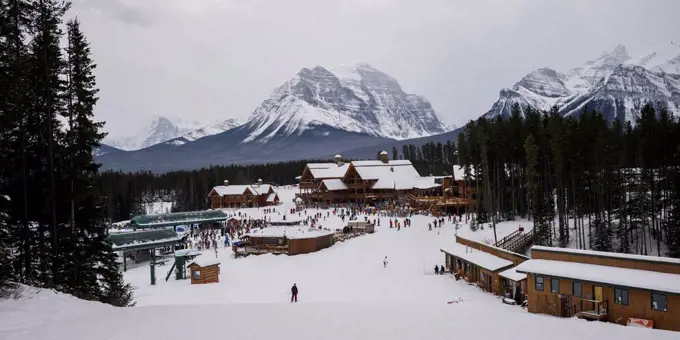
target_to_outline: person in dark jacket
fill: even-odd
[[[291,297],[291,302],[297,302],[298,289],[295,283],[294,284],[291,289],[292,296]]]
[[[436,275],[440,274],[439,273],[439,266],[437,265],[435,265],[434,270]]]
[[[440,267],[440,274],[444,275],[445,273],[445,268],[442,264]]]

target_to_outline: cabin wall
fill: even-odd
[[[651,305],[651,292],[647,291],[628,288],[629,301],[628,305],[615,304],[615,292],[616,286],[587,282],[569,279],[559,279],[559,293],[551,293],[551,281],[552,277],[541,275],[544,279],[544,291],[535,291],[535,279],[537,275],[530,274],[527,278],[527,286],[528,312],[557,316],[570,317],[574,314],[583,311],[594,310],[593,302],[581,301],[583,299],[593,300],[594,286],[602,287],[603,301],[607,301],[608,313],[607,321],[625,325],[628,318],[640,318],[654,321],[654,328],[667,330],[680,331],[680,295],[666,295],[669,308],[667,312],[652,310]],[[573,282],[581,282],[582,290],[582,297],[574,296],[573,287]],[[566,296],[566,299],[560,299],[560,295]]]
[[[579,263],[599,265],[632,269],[636,269],[675,274],[680,274],[680,264],[676,264],[662,263],[632,259],[622,259],[597,256],[582,254],[578,254],[540,250],[536,249],[532,249],[531,254],[532,259],[540,259]]]
[[[219,267],[218,265],[206,267],[200,267],[196,265],[193,265],[188,267],[188,274],[191,280],[191,284],[198,284],[215,283],[219,283]],[[196,270],[200,271],[200,278],[197,280],[194,279],[193,272]]]
[[[470,247],[493,255],[507,260],[513,262],[514,265],[518,265],[525,261],[529,259],[528,257],[518,254],[486,244],[456,236],[456,242]]]
[[[326,248],[330,247],[333,243],[333,234],[329,235],[326,235],[315,238],[297,239],[289,239],[288,243],[289,247],[288,255],[293,255],[309,253],[317,251]]]

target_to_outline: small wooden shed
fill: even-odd
[[[219,269],[220,261],[217,259],[195,259],[188,267],[189,273],[191,280],[191,284],[195,284],[218,283],[219,279],[220,267]]]

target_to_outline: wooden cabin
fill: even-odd
[[[526,291],[526,279],[516,275],[511,275],[512,271],[516,265],[528,260],[528,257],[486,244],[456,236],[456,243],[451,247],[441,249],[445,254],[446,267],[453,273],[463,278],[467,281],[475,283],[485,290],[492,293],[505,296],[510,288],[513,293],[512,298],[523,297]]]
[[[278,195],[273,189],[272,185],[268,184],[263,184],[260,178],[257,184],[247,185],[230,185],[226,179],[223,186],[214,186],[209,194],[212,209],[227,208],[254,207],[259,207],[277,205],[281,202]]]
[[[220,267],[219,269],[220,262],[216,259],[196,259],[190,265],[189,263],[188,269],[191,280],[191,284],[195,284],[218,283],[219,281]]]
[[[548,314],[561,317],[577,317],[611,322],[623,325],[641,319],[654,328],[676,331],[680,331],[680,259],[583,250],[533,246],[531,250],[532,258],[517,267],[517,272],[527,274],[528,302],[528,311],[534,313]]]
[[[333,231],[315,229],[300,226],[288,227],[279,226],[277,227],[269,227],[252,231],[246,235],[247,243],[243,245],[243,248],[252,248],[254,253],[258,254],[270,252],[275,253],[293,255],[315,252],[329,247],[334,244]],[[235,253],[241,250],[235,249]]]

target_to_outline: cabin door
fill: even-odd
[[[603,301],[603,296],[602,287],[600,286],[593,286],[593,300],[601,302]],[[597,309],[600,304],[593,303],[593,308],[594,310]]]

